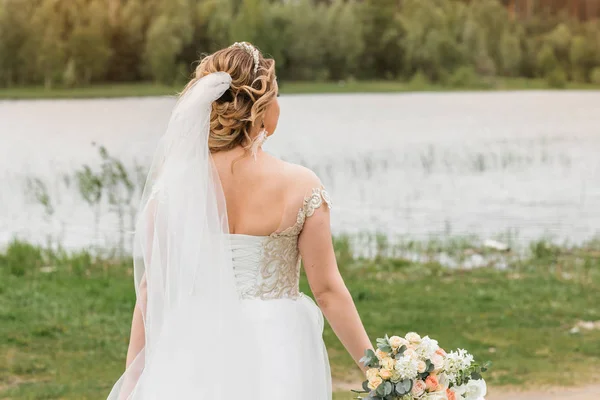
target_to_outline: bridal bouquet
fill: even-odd
[[[489,362],[481,366],[475,363],[472,355],[462,349],[448,353],[440,348],[437,341],[426,336],[422,337],[416,333],[412,332],[403,337],[395,336],[377,339],[377,351],[367,350],[364,357],[360,360],[368,369],[366,373],[367,380],[363,384],[363,390],[353,392],[369,394],[363,399],[372,400],[483,400],[487,390],[486,384],[481,375],[489,368]]]

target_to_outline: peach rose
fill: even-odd
[[[367,370],[365,374],[368,381],[378,376],[379,370],[376,368],[371,368]]]
[[[436,375],[434,374],[430,374],[426,379],[425,381],[428,391],[432,392],[439,391],[440,389],[440,384]]]
[[[418,359],[418,356],[415,350],[411,348],[408,348],[403,354],[403,356],[408,357],[412,359]]]
[[[386,357],[382,359],[381,358],[380,364],[382,368],[391,370],[394,369],[395,364],[395,360],[390,357]]]
[[[455,392],[449,389],[446,390],[446,395],[448,399],[449,400],[456,400],[456,397]]]
[[[421,360],[421,361],[418,362],[417,367],[417,371],[420,373],[424,373],[427,368],[427,366],[425,362]]]
[[[392,371],[389,369],[381,369],[379,372],[379,376],[384,380],[390,380],[392,376]]]
[[[414,397],[419,397],[423,395],[427,387],[425,382],[421,380],[417,380],[414,384],[411,392]]]
[[[441,355],[439,356],[446,357],[447,355],[447,354],[444,349],[440,348],[439,347],[436,351],[436,354]]]
[[[369,381],[368,386],[371,390],[375,390],[383,381],[381,377],[377,376],[370,380]]]
[[[378,348],[375,352],[376,355],[379,360],[383,360],[382,359],[389,356],[388,353],[385,352],[379,349]]]
[[[393,336],[389,338],[389,342],[391,346],[394,350],[397,350],[404,345],[408,345],[408,341],[405,339],[398,336]]]

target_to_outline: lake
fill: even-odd
[[[329,190],[335,205],[332,221],[334,232],[375,232],[421,240],[439,237],[475,235],[483,239],[499,237],[524,243],[545,237],[577,244],[600,233],[600,91],[523,92],[314,95],[281,96],[282,115],[278,130],[263,148],[289,161],[305,165],[317,173]],[[97,168],[100,160],[94,142],[104,146],[129,167],[149,164],[158,138],[163,133],[175,100],[167,97],[149,98],[37,101],[0,101],[0,243],[5,243],[15,236],[42,243],[50,238],[72,248],[96,244],[107,247],[115,244],[116,217],[103,205],[98,233],[95,228],[93,209],[83,201],[70,177],[85,163]],[[27,182],[37,177],[46,187],[55,212],[50,216],[33,198]]]

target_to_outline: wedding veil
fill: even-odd
[[[199,79],[179,99],[174,109],[165,134],[161,139],[150,170],[142,198],[134,240],[134,272],[136,295],[142,311],[145,333],[145,345],[113,388],[107,400],[219,399],[232,397],[232,391],[251,398],[258,371],[242,367],[259,355],[255,341],[243,326],[240,300],[236,291],[235,280],[228,240],[228,224],[225,198],[208,146],[211,106],[231,85],[231,77],[223,72],[216,72]]]

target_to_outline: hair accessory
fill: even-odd
[[[250,147],[250,153],[256,162],[258,149],[261,147],[268,137],[268,132],[264,129],[262,130],[261,130],[259,134],[254,138]]]
[[[230,46],[231,47],[235,47],[243,49],[249,54],[253,57],[254,63],[254,73],[255,75],[258,71],[259,65],[259,52],[254,46],[249,43],[245,42],[237,42]]]

